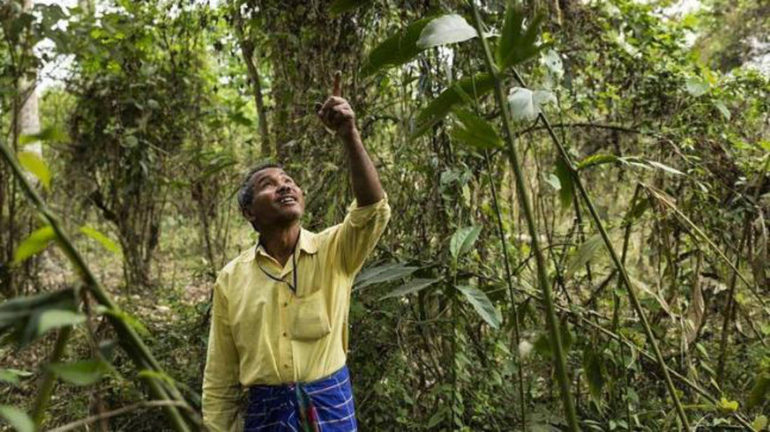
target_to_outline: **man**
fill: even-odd
[[[342,223],[317,234],[300,228],[300,219],[304,210],[304,195],[301,189],[279,165],[268,165],[251,170],[237,195],[242,212],[258,233],[258,243],[226,265],[218,276],[214,291],[211,325],[202,399],[204,424],[214,432],[239,430],[269,432],[295,431],[349,432],[357,429],[350,379],[346,366],[348,315],[352,282],[383,231],[390,217],[390,208],[373,164],[362,144],[352,108],[340,95],[340,76],[337,72],[332,96],[316,109],[323,124],[334,131],[344,144],[349,161],[355,202]],[[244,420],[238,417],[241,388],[249,388],[249,401]]]

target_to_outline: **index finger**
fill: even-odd
[[[332,95],[335,96],[341,96],[341,83],[340,85],[341,77],[342,72],[338,70],[338,71],[335,72],[334,78],[334,82]]]

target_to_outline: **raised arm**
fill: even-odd
[[[341,72],[336,72],[334,79],[334,85],[332,94],[323,105],[317,104],[317,113],[324,125],[333,130],[343,143],[349,160],[353,190],[358,205],[363,207],[378,202],[383,199],[384,193],[378,174],[362,142],[356,123],[355,113],[346,99],[341,97]]]

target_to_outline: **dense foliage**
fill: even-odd
[[[340,221],[353,198],[341,144],[318,123],[313,106],[328,95],[334,70],[344,71],[343,93],[357,111],[358,124],[395,212],[387,231],[354,285],[349,354],[360,427],[366,431],[427,430],[485,431],[632,430],[767,430],[770,386],[770,283],[770,79],[754,66],[767,56],[770,15],[765,1],[704,1],[696,12],[675,14],[667,1],[440,2],[428,1],[260,1],[82,0],[74,7],[9,0],[0,4],[0,157],[0,417],[15,430],[197,430],[212,283],[219,269],[255,240],[233,199],[242,172],[264,158],[280,160],[309,196],[303,225],[316,231]],[[36,84],[52,82],[40,70],[59,63],[58,79],[39,93],[40,131],[25,131],[22,120]],[[42,157],[29,149],[33,142],[43,142]]]

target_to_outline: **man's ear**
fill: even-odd
[[[244,208],[240,211],[242,212],[242,216],[248,221],[252,223],[253,223],[253,216],[248,208]]]

